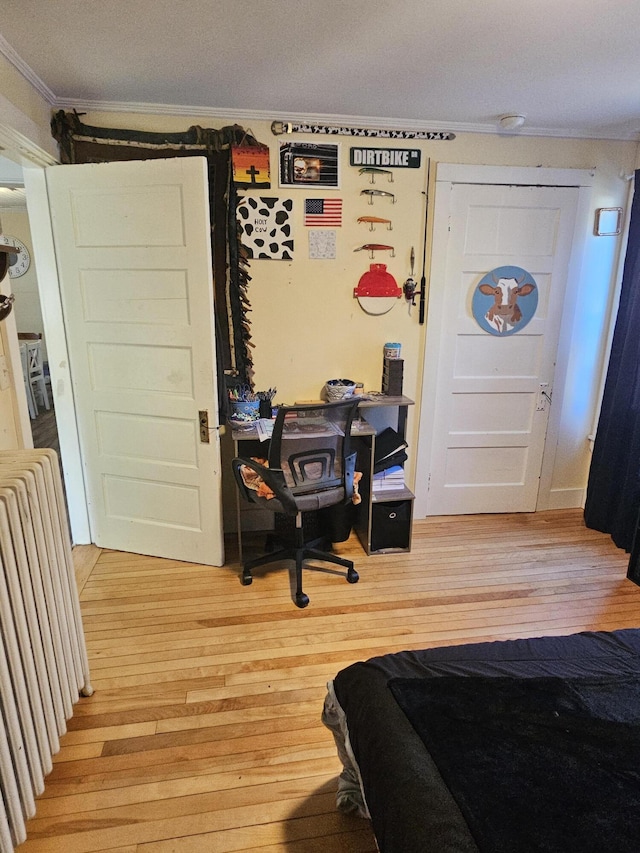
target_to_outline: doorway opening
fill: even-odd
[[[10,267],[8,276],[11,290],[15,297],[13,310],[18,337],[25,390],[27,396],[31,430],[34,448],[51,448],[60,456],[58,428],[48,366],[47,346],[32,248],[32,244],[22,169],[18,164],[4,157],[0,157],[0,219],[3,236],[25,249],[13,260],[18,262]]]

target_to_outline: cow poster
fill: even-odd
[[[237,206],[237,219],[241,228],[241,241],[247,251],[248,257],[252,259],[293,260],[294,242],[292,235],[291,217],[293,206],[293,200],[268,197],[256,197],[250,196],[241,200]]]
[[[535,315],[538,304],[538,287],[531,273],[517,266],[501,266],[487,273],[475,287],[472,300],[472,313],[479,326],[490,334],[502,337],[515,334],[523,329]]]

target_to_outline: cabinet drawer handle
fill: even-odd
[[[389,514],[389,518],[391,519],[395,519],[397,517],[397,513],[396,512],[392,512]]]

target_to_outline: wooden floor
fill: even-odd
[[[52,448],[59,454],[60,450],[55,412],[51,403],[48,410],[40,405],[36,418],[31,421],[31,426],[34,448]]]
[[[375,845],[368,823],[336,812],[334,796],[339,765],[330,733],[319,722],[326,681],[351,662],[388,651],[504,638],[571,633],[581,630],[640,626],[640,589],[625,578],[627,558],[607,536],[584,528],[580,510],[568,510],[527,515],[434,518],[416,523],[412,553],[367,558],[354,540],[337,548],[354,556],[362,580],[356,586],[329,572],[307,572],[305,588],[312,602],[304,612],[292,603],[286,570],[257,570],[252,587],[240,586],[238,564],[214,568],[104,551],[83,573],[81,598],[95,694],[79,702],[20,853],[103,851],[114,853],[218,853],[233,851],[309,853],[373,853]]]

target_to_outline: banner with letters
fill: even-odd
[[[361,167],[371,166],[393,168],[419,168],[421,164],[421,150],[415,149],[377,148],[361,147],[350,147],[350,165]]]

